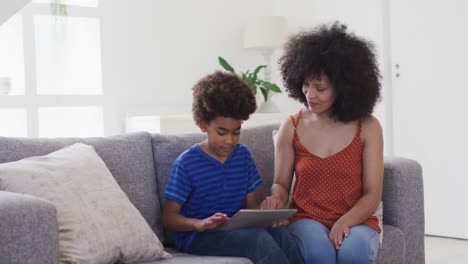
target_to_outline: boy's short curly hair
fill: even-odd
[[[241,79],[237,74],[227,72],[217,71],[214,73],[206,76],[198,81],[193,88],[193,99],[192,110],[195,123],[198,125],[203,122],[208,123],[218,117],[227,117],[240,120],[247,120],[252,113],[256,111],[256,100],[254,95],[248,84]]]
[[[336,98],[331,108],[331,116],[339,121],[346,122],[360,119],[371,114],[375,105],[381,98],[381,78],[374,50],[374,45],[370,42],[347,31],[347,27],[339,22],[330,25],[322,25],[310,32],[303,32],[293,36],[289,39],[284,48],[284,55],[279,59],[280,70],[286,90],[291,98],[295,99],[307,106],[307,100],[302,91],[303,82],[306,77],[319,78],[321,74],[325,74],[332,84],[336,92]]]

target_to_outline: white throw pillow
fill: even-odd
[[[153,231],[119,186],[102,160],[91,146],[78,143],[45,156],[33,157],[14,162],[0,164],[0,190],[8,191],[36,196],[51,201],[57,208],[57,217],[59,229],[59,240],[60,262],[87,264],[108,263],[113,263],[119,260],[128,263],[151,261],[170,257]]]

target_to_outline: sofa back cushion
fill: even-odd
[[[155,134],[152,137],[154,159],[154,163],[156,168],[157,182],[162,208],[164,208],[165,202],[164,193],[170,176],[173,163],[176,158],[184,151],[193,145],[206,139],[206,135],[202,133],[192,133],[190,134],[177,134],[173,135]],[[269,194],[271,185],[273,180],[274,149],[272,137],[272,131],[279,128],[279,124],[275,125],[264,125],[242,129],[240,143],[245,144],[251,152],[258,170],[263,179],[263,183],[257,190],[257,200],[262,201],[265,196]],[[162,240],[162,236],[157,236]]]
[[[149,133],[140,132],[129,134],[109,137],[89,138],[55,138],[51,139],[41,138],[14,138],[0,137],[0,163],[10,162],[19,160],[33,156],[43,156],[67,146],[80,142],[93,146],[108,168],[121,188],[127,195],[132,203],[140,212],[151,227],[158,237],[162,236],[160,227],[162,223],[161,212],[157,191],[151,144],[151,137]]]
[[[270,125],[263,125],[244,129],[241,135],[240,142],[248,147],[251,152],[258,170],[263,180],[263,184],[256,190],[257,197],[257,201],[260,202],[264,200],[264,198],[270,194],[270,189],[273,182],[274,174],[274,145],[271,131],[279,129],[279,124],[272,124]]]

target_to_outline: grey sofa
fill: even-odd
[[[121,187],[149,224],[160,239],[164,242],[168,241],[162,225],[162,210],[165,204],[163,193],[168,180],[172,163],[179,154],[192,145],[204,139],[204,134],[163,135],[142,132],[117,136],[98,138],[69,138],[47,139],[13,138],[0,137],[0,163],[9,162],[32,156],[44,155],[76,142],[82,142],[93,146],[104,161]],[[379,253],[377,263],[424,263],[424,218],[422,173],[420,165],[415,161],[402,158],[394,158],[385,160],[385,172],[383,196],[384,210],[384,231],[383,246]],[[55,206],[45,200],[26,195],[11,193],[0,190],[0,263],[34,264],[59,263],[56,211]],[[272,130],[277,129],[279,125],[265,125],[243,129],[241,141],[250,148],[264,183],[257,191],[259,202],[267,195],[272,182],[274,155],[273,151]],[[203,257],[178,252],[173,249],[167,248],[174,258],[151,263],[251,263],[248,259],[228,257]]]

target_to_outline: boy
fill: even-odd
[[[193,101],[192,110],[195,122],[203,132],[207,133],[207,139],[183,152],[174,163],[165,196],[168,200],[164,212],[164,225],[174,231],[174,241],[178,249],[185,252],[201,255],[247,257],[255,263],[302,263],[302,257],[295,241],[285,228],[258,228],[223,231],[216,228],[223,224],[239,210],[245,208],[258,209],[254,191],[262,182],[250,153],[246,146],[238,144],[242,122],[247,119],[256,109],[255,98],[249,86],[235,74],[218,71],[201,79],[193,88]]]

